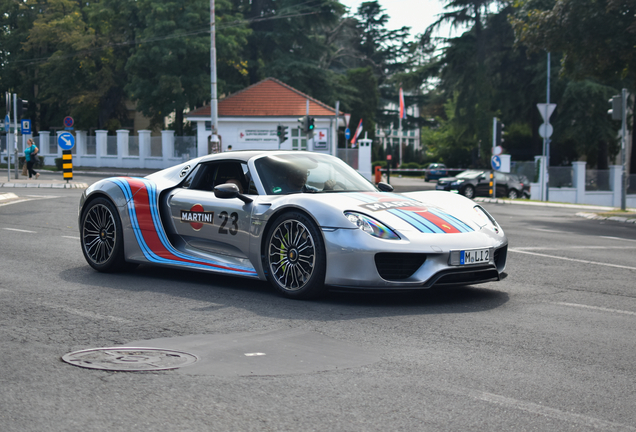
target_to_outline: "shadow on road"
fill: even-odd
[[[482,285],[400,292],[330,292],[323,298],[311,301],[290,300],[279,296],[267,282],[144,265],[140,265],[137,269],[129,273],[107,274],[97,272],[87,266],[64,271],[60,274],[61,278],[70,282],[94,287],[100,290],[107,289],[123,290],[135,292],[151,292],[194,300],[211,304],[194,310],[198,311],[212,311],[228,307],[246,309],[258,315],[289,319],[342,320],[381,316],[472,313],[494,309],[506,303],[509,299],[508,294],[495,289],[492,283]]]

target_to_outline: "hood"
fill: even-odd
[[[352,224],[343,214],[347,211],[362,213],[375,219],[397,232],[417,232],[427,234],[453,234],[477,231],[485,225],[473,208],[476,203],[464,197],[454,198],[448,201],[448,193],[431,191],[411,194],[372,192],[356,192],[325,194],[297,194],[279,198],[272,202],[274,208],[289,206],[299,206],[307,209],[315,218],[323,228],[352,228]]]

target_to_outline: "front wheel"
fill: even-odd
[[[473,186],[469,185],[468,185],[463,189],[462,193],[464,196],[470,199],[472,199],[473,198],[475,194],[475,190]]]
[[[82,251],[89,265],[100,272],[113,272],[129,270],[137,266],[135,264],[127,263],[124,258],[123,234],[121,222],[115,206],[107,198],[99,197],[89,202],[82,212],[80,223],[80,230]]]
[[[517,199],[519,196],[518,192],[514,189],[511,189],[508,193],[508,198],[513,199]]]
[[[320,233],[314,222],[302,213],[296,212],[289,212],[281,215],[275,220],[268,232],[265,244],[263,260],[269,282],[285,297],[297,299],[307,299],[319,297],[325,290],[324,283],[326,268],[326,260],[323,241]]]

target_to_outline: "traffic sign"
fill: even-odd
[[[498,170],[501,168],[502,162],[500,156],[496,155],[493,155],[491,158],[491,165],[494,170]]]
[[[551,116],[557,105],[553,104],[539,103],[537,106],[544,121],[545,122],[549,122],[549,120]]]
[[[65,127],[69,128],[73,126],[74,122],[74,119],[70,116],[66,116],[63,121]]]
[[[31,133],[31,121],[27,119],[22,119],[21,122],[21,133],[24,135],[30,135]]]
[[[8,132],[9,132],[10,128],[10,118],[8,114],[5,117],[4,124],[5,122],[5,131]]]
[[[543,138],[550,138],[553,133],[553,126],[549,123],[544,123],[540,125],[539,130],[539,135]]]
[[[496,146],[492,148],[492,154],[494,155],[498,155],[502,154],[503,150],[504,149],[500,146]]]
[[[345,138],[348,140],[350,138],[351,134],[350,129],[348,128],[346,128],[344,134],[345,134]]]
[[[72,134],[68,132],[64,132],[58,136],[58,146],[64,150],[70,150],[74,147],[75,143],[75,139],[73,135]]]

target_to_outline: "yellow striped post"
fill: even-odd
[[[72,160],[72,155],[71,150],[63,150],[62,158],[63,160],[63,178],[67,180],[68,181],[73,179]]]

